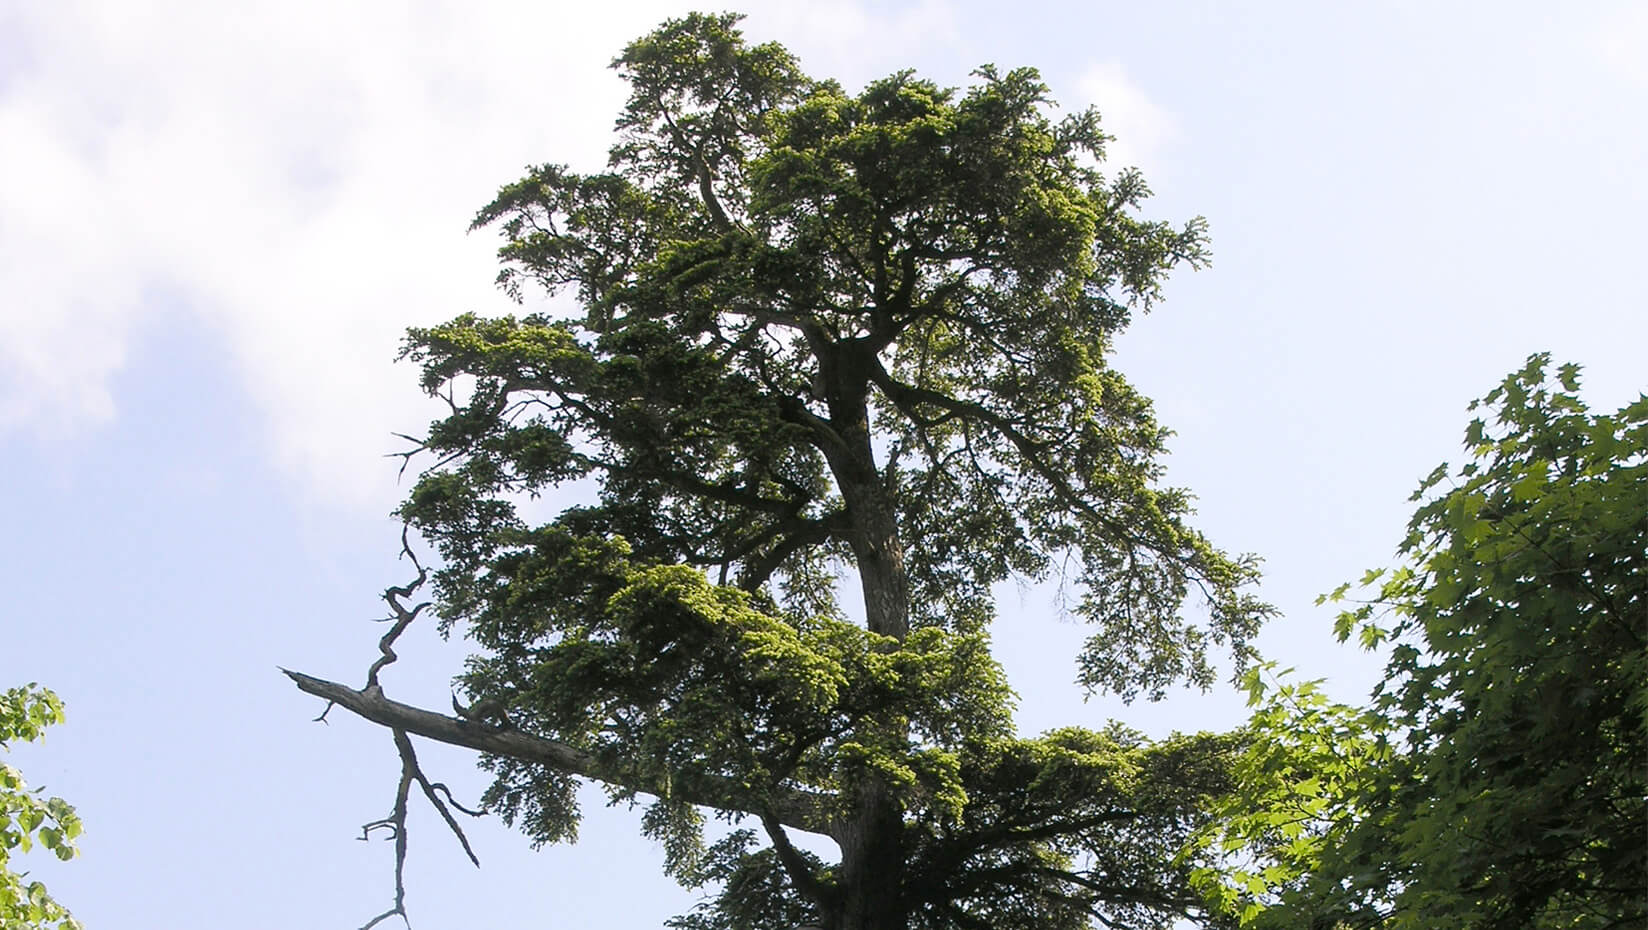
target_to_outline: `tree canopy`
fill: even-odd
[[[74,857],[81,823],[73,808],[59,797],[41,797],[38,790],[29,790],[20,771],[0,761],[0,930],[77,930],[81,926],[39,881],[25,881],[26,874],[12,871],[12,852],[29,853],[37,844],[64,861]],[[0,692],[0,752],[5,752],[14,741],[32,742],[41,739],[46,727],[63,721],[63,705],[57,695],[32,684]]]
[[[1361,581],[1370,598],[1338,615],[1338,635],[1389,651],[1385,678],[1366,709],[1332,704],[1312,685],[1290,684],[1264,699],[1258,680],[1255,740],[1237,770],[1242,789],[1225,800],[1222,817],[1204,836],[1261,856],[1244,883],[1223,886],[1224,897],[1267,926],[1340,925],[1404,930],[1435,927],[1604,930],[1648,924],[1648,396],[1611,414],[1592,414],[1578,395],[1579,369],[1538,354],[1471,408],[1489,411],[1466,429],[1467,464],[1433,470],[1413,497],[1419,502],[1394,570],[1371,570]],[[1259,918],[1264,892],[1283,891],[1271,913]],[[1346,584],[1323,600],[1342,600],[1352,586]]]
[[[407,455],[426,466],[399,512],[442,560],[387,596],[395,622],[361,691],[291,672],[300,686],[392,729],[405,766],[390,826],[404,855],[406,798],[416,783],[456,828],[448,805],[416,766],[408,733],[475,748],[496,778],[484,802],[539,843],[575,837],[578,779],[602,781],[617,800],[651,797],[642,828],[662,842],[673,875],[719,893],[676,927],[792,929],[1169,927],[1176,919],[1210,920],[1177,852],[1230,784],[1237,737],[1205,734],[1152,741],[1122,726],[1021,735],[1012,727],[1012,692],[990,648],[994,585],[1062,574],[1093,634],[1076,661],[1082,683],[1130,698],[1213,681],[1219,651],[1241,666],[1267,608],[1246,592],[1256,563],[1224,555],[1188,524],[1190,495],[1160,484],[1166,429],[1107,357],[1116,334],[1153,303],[1170,268],[1206,261],[1205,226],[1142,219],[1148,189],[1135,170],[1108,171],[1096,112],[1057,116],[1036,71],[983,68],[959,91],[900,72],[857,91],[805,76],[782,46],[746,44],[732,16],[691,15],[632,43],[614,64],[631,89],[606,172],[535,166],[481,211],[474,224],[502,233],[500,285],[525,303],[539,292],[575,294],[581,310],[456,320],[410,333],[404,351],[448,410]],[[427,579],[443,631],[461,629],[474,643],[454,718],[389,701],[378,679]],[[579,502],[543,520],[533,499],[555,489]],[[791,839],[796,830],[830,839],[839,854],[819,857]],[[706,841],[706,815],[729,821]]]

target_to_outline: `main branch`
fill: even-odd
[[[361,690],[282,668],[301,690],[337,705],[379,725],[445,743],[547,767],[641,793],[664,796],[665,786],[629,775],[587,753],[567,745],[517,730],[440,714],[388,699],[378,687]],[[834,836],[830,814],[831,800],[827,795],[780,788],[759,794],[733,779],[706,773],[675,778],[667,790],[670,797],[693,804],[760,817],[766,814],[787,827],[825,836]]]

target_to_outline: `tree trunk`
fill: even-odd
[[[875,633],[892,637],[902,642],[908,633],[909,589],[902,546],[898,533],[896,513],[873,471],[869,478],[850,488],[843,481],[842,492],[853,527],[851,541],[861,585],[868,629]]]
[[[895,507],[877,463],[871,439],[868,402],[869,376],[875,358],[867,343],[838,343],[820,355],[820,371],[832,426],[847,448],[826,452],[852,527],[850,541],[862,590],[868,630],[903,642],[909,631],[909,585]],[[857,789],[852,812],[837,834],[841,851],[838,910],[827,919],[828,930],[905,930],[908,917],[902,890],[905,862],[903,814],[891,791],[880,779],[870,775]],[[895,746],[905,741],[907,725],[903,719],[890,715],[863,721],[872,741]]]
[[[851,527],[849,540],[860,579],[869,631],[903,640],[908,633],[909,585],[895,507],[877,464],[871,438],[868,403],[869,376],[876,363],[870,345],[854,341],[818,347],[821,384],[830,413],[830,424],[845,447],[823,447],[843,500]]]
[[[873,783],[862,788],[850,822],[842,829],[838,838],[842,856],[840,867],[840,910],[826,930],[905,930],[907,917],[902,891],[904,863],[902,814],[883,786]]]

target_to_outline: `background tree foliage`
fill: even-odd
[[[454,719],[387,701],[373,671],[363,692],[293,673],[299,685],[394,729],[407,766],[397,803],[400,831],[410,784],[440,802],[411,759],[407,732],[478,748],[496,777],[485,802],[540,843],[575,837],[579,778],[604,782],[616,800],[654,797],[642,821],[683,883],[719,889],[681,928],[1007,928],[1158,927],[1206,915],[1177,852],[1230,786],[1235,737],[1202,734],[1154,742],[1122,727],[1020,736],[1011,725],[1012,695],[989,646],[995,584],[1065,573],[1094,632],[1078,662],[1083,682],[1130,698],[1214,680],[1210,652],[1227,649],[1240,665],[1266,608],[1242,590],[1256,577],[1253,560],[1228,558],[1187,525],[1188,494],[1159,485],[1164,437],[1147,401],[1105,362],[1114,335],[1155,299],[1167,271],[1206,260],[1201,221],[1177,227],[1137,216],[1148,189],[1134,170],[1102,171],[1105,137],[1092,110],[1057,118],[1035,71],[985,68],[960,92],[900,72],[856,92],[803,75],[783,47],[745,44],[733,16],[692,15],[633,43],[614,65],[632,88],[608,171],[589,175],[546,164],[505,188],[475,222],[503,233],[501,285],[523,300],[533,288],[577,294],[580,315],[468,316],[410,334],[405,354],[422,367],[422,387],[451,406],[418,446],[431,461],[400,512],[443,556],[433,577],[444,631],[460,625],[478,648],[459,682],[467,704]],[[539,523],[522,501],[570,482],[585,501]],[[837,853],[821,858],[791,840],[795,830],[829,839]],[[706,813],[733,827],[706,846]]]
[[[1228,904],[1265,926],[1333,925],[1390,928],[1616,928],[1648,925],[1648,396],[1610,415],[1591,414],[1578,396],[1579,369],[1538,354],[1472,408],[1487,410],[1465,433],[1471,460],[1455,471],[1440,465],[1421,485],[1399,568],[1366,574],[1373,598],[1338,616],[1338,633],[1390,651],[1386,677],[1365,710],[1332,704],[1311,685],[1288,685],[1268,695],[1254,678],[1256,741],[1237,772],[1244,791],[1227,800],[1226,813],[1202,838],[1232,855],[1259,852],[1237,884],[1201,877]],[[1260,915],[1266,893],[1279,888],[1282,906]]]
[[[64,861],[77,855],[74,842],[81,832],[81,823],[71,806],[58,797],[42,798],[38,790],[30,791],[18,769],[0,762],[0,930],[36,930],[40,928],[75,930],[81,926],[62,905],[58,904],[40,881],[26,881],[26,873],[14,872],[10,861],[14,851],[28,853],[38,844]],[[0,692],[0,753],[17,740],[32,742],[42,738],[45,727],[63,721],[63,703],[51,691],[31,685]]]

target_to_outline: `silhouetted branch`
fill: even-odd
[[[371,665],[367,678],[367,689],[379,688],[378,675],[380,670],[399,659],[393,648],[394,643],[424,609],[431,605],[427,601],[408,609],[403,602],[419,590],[429,577],[427,570],[416,557],[409,544],[409,526],[403,524],[401,539],[403,556],[409,559],[417,570],[417,577],[406,585],[388,587],[382,596],[391,609],[391,616],[383,619],[394,624],[380,639],[378,646],[381,656]]]
[[[415,759],[409,762],[407,757],[402,755],[402,770],[390,817],[363,825],[360,840],[367,841],[374,829],[388,829],[395,844],[395,890],[393,906],[364,924],[359,930],[367,930],[392,917],[399,916],[410,927],[405,910],[404,867],[407,849],[406,821],[410,786],[415,777],[416,765]],[[396,730],[397,746],[406,737]]]
[[[432,804],[442,816],[474,865],[479,868],[479,861],[460,826],[452,815],[448,805],[436,792],[436,786],[430,783],[418,764],[410,739],[402,729],[394,731],[395,742],[403,763],[403,773],[409,771]],[[468,810],[453,802],[459,809],[471,816],[480,816],[481,812]],[[451,800],[450,790],[442,783],[438,788]]]
[[[393,807],[388,817],[363,825],[360,839],[367,840],[375,829],[389,830],[395,845],[394,892],[393,906],[364,924],[360,930],[369,930],[385,920],[398,916],[410,926],[405,909],[404,870],[407,852],[407,811],[411,784],[416,782],[457,838],[468,857],[478,867],[479,861],[462,829],[451,812],[453,807],[470,816],[482,816],[482,811],[468,809],[454,800],[450,791],[444,784],[430,782],[419,765],[406,728],[390,726],[402,765]],[[429,603],[425,602],[408,608],[405,601],[413,596],[427,580],[428,572],[410,546],[408,526],[403,526],[401,555],[410,560],[417,571],[416,577],[408,583],[387,588],[382,595],[392,614],[383,620],[393,624],[378,642],[380,657],[370,666],[365,690],[350,694],[382,694],[378,672],[397,660],[394,644]],[[315,720],[324,723],[331,709],[341,703],[348,707],[349,703],[329,699],[326,707]],[[303,676],[282,669],[303,687]]]

